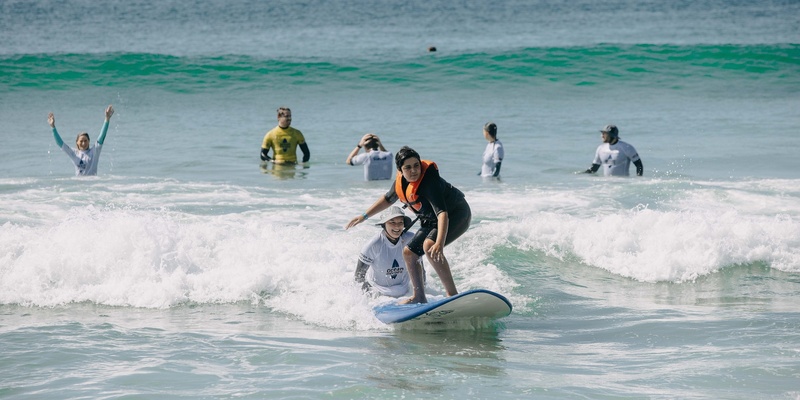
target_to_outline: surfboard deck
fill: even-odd
[[[401,323],[406,321],[425,322],[442,322],[474,318],[482,318],[495,319],[504,317],[510,314],[512,310],[512,305],[505,297],[497,293],[483,289],[475,289],[452,296],[422,304],[416,304],[400,305],[394,302],[377,306],[373,309],[378,320],[387,324]]]

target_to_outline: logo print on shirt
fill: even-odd
[[[609,168],[612,166],[617,164],[617,160],[619,152],[618,150],[613,150],[608,153],[606,160],[603,163],[609,166]]]
[[[287,139],[284,138],[281,143],[280,146],[282,150],[283,153],[287,152],[290,146],[290,145]]]
[[[397,275],[403,271],[403,268],[399,266],[397,260],[393,260],[392,267],[386,271],[386,275],[391,277],[392,279],[396,279]]]

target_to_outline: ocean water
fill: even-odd
[[[222,398],[519,398],[800,399],[800,93],[800,3],[793,1],[335,1],[0,1],[0,308],[0,399]],[[391,327],[376,321],[370,308],[386,299],[363,295],[352,279],[359,249],[378,229],[367,224],[345,231],[342,227],[387,190],[390,182],[363,182],[361,169],[343,164],[348,153],[365,132],[376,132],[390,151],[408,144],[439,165],[443,177],[464,191],[473,211],[473,224],[464,236],[446,249],[458,290],[485,288],[505,294],[515,307],[509,318],[448,327]],[[293,108],[293,125],[304,133],[313,156],[307,166],[277,170],[259,166],[259,145],[281,105]],[[579,173],[590,166],[603,125],[618,124],[621,138],[636,146],[645,166],[644,178],[613,179]],[[66,143],[84,129],[95,140],[108,104],[115,108],[96,177],[74,178],[72,164],[55,145],[46,118],[51,111]],[[485,143],[480,129],[493,120],[506,150],[500,182],[476,177]],[[429,270],[428,292],[441,294],[439,279]]]

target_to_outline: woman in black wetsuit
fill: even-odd
[[[403,255],[411,280],[413,291],[412,297],[401,303],[425,303],[423,271],[418,266],[419,257],[425,254],[442,282],[447,295],[451,296],[458,293],[446,258],[443,253],[443,248],[459,237],[468,229],[471,219],[471,210],[462,192],[440,177],[438,168],[434,162],[421,159],[416,151],[406,146],[397,151],[395,161],[398,172],[396,179],[390,190],[367,209],[365,213],[352,219],[345,228],[348,229],[381,212],[399,200],[418,215],[422,225],[416,234],[403,250]]]

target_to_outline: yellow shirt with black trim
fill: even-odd
[[[296,150],[298,145],[305,143],[304,137],[300,131],[291,127],[283,128],[277,126],[265,134],[262,144],[262,149],[272,149],[274,153],[273,160],[276,163],[296,163],[297,159]]]

